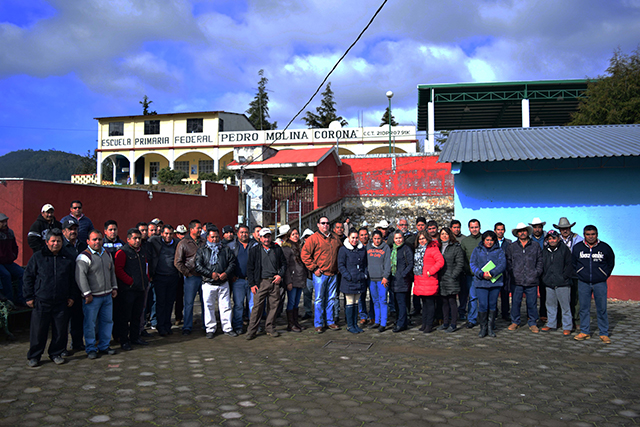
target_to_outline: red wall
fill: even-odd
[[[330,155],[314,168],[314,209],[325,206],[339,200],[340,196],[340,176],[338,166],[333,155]]]
[[[212,222],[221,228],[225,225],[233,225],[237,223],[238,207],[238,186],[206,183],[206,196],[153,192],[153,198],[149,199],[147,191],[133,189],[30,180],[7,180],[6,185],[0,184],[0,211],[9,216],[9,226],[15,233],[20,252],[17,262],[22,265],[26,264],[32,253],[26,242],[28,230],[39,214],[41,207],[48,202],[56,208],[55,217],[59,220],[69,213],[70,202],[77,199],[83,202],[84,212],[92,221],[96,228],[102,230],[105,221],[112,219],[118,221],[120,237],[124,239],[127,229],[142,221],[148,222],[157,217],[175,227],[179,224],[187,225],[190,220],[197,219],[203,222]]]
[[[371,158],[354,158],[342,159],[342,165],[339,169],[340,173],[340,197],[355,197],[359,196],[380,197],[435,196],[453,196],[453,176],[450,172],[450,163],[437,163],[438,156],[408,156],[406,157],[396,157],[396,169],[392,170],[392,157]]]

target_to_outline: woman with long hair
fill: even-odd
[[[389,277],[391,273],[391,262],[390,260],[391,250],[383,238],[382,234],[379,230],[375,230],[372,234],[372,238],[368,243],[366,248],[367,252],[369,279],[369,286],[371,298],[373,302],[375,319],[374,324],[369,327],[372,329],[378,329],[379,332],[384,332],[387,325],[387,316],[388,312],[387,301],[389,281]]]
[[[422,325],[419,330],[425,333],[431,333],[432,329],[435,312],[435,307],[439,286],[438,273],[444,265],[444,260],[439,248],[439,244],[437,240],[433,240],[426,230],[421,230],[416,236],[415,245],[413,273],[414,273],[414,283],[413,294],[421,298],[422,310]]]
[[[458,310],[456,298],[460,290],[460,276],[464,268],[464,253],[452,230],[445,226],[440,232],[438,239],[440,243],[440,249],[444,259],[444,267],[440,270],[439,281],[439,292],[442,303],[443,319],[443,323],[438,329],[448,332],[454,332],[457,328],[457,322]]]
[[[287,305],[286,309],[288,325],[286,330],[296,332],[300,332],[306,328],[300,325],[299,320],[299,310],[298,308],[303,287],[306,286],[306,281],[309,273],[301,259],[300,253],[301,249],[300,238],[300,234],[297,228],[292,228],[286,234],[281,245],[287,262],[287,268],[284,279],[284,283],[287,294]]]
[[[340,290],[345,296],[345,305],[346,319],[348,327],[347,330],[352,333],[360,333],[365,331],[358,326],[359,309],[358,311],[358,303],[360,295],[366,288],[368,280],[367,254],[363,244],[358,240],[358,230],[354,230],[350,231],[347,238],[338,252],[338,268],[341,274]]]

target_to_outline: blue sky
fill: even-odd
[[[146,93],[159,113],[220,110],[243,113],[254,95],[260,68],[269,79],[271,118],[284,127],[309,98],[329,70],[364,27],[383,0],[257,0],[253,1],[139,0],[1,0],[0,13],[0,156],[16,149],[53,149],[83,154],[96,148],[97,117],[141,114],[140,100]],[[458,82],[586,78],[603,74],[616,47],[629,54],[640,44],[640,0],[600,1],[591,0],[483,1],[420,1],[390,0],[367,32],[330,78],[339,114],[356,127],[361,113],[364,126],[377,126],[387,104],[386,90],[394,90],[393,113],[400,124],[416,124],[417,84]],[[297,118],[291,128],[304,128],[304,123]],[[317,97],[308,108],[313,110],[321,102]]]

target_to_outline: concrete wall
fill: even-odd
[[[463,164],[460,173],[455,176],[455,217],[463,222],[463,233],[468,219],[477,218],[481,221],[483,230],[491,228],[497,220],[505,223],[509,233],[518,222],[529,222],[536,216],[547,222],[545,230],[550,230],[562,215],[577,223],[573,230],[581,234],[584,226],[592,224],[598,227],[600,239],[608,243],[616,254],[616,266],[613,273],[617,276],[638,276],[637,249],[640,245],[640,232],[635,221],[640,215],[640,159],[578,159],[567,161],[552,160],[533,162],[500,162],[476,164],[472,163]],[[626,294],[640,296],[640,283],[636,280]]]
[[[195,219],[212,222],[220,227],[237,223],[238,205],[238,187],[206,182],[206,196],[158,192],[154,191],[151,200],[146,190],[129,189],[32,180],[7,179],[0,186],[0,211],[9,216],[9,226],[15,233],[20,252],[17,262],[22,265],[26,264],[32,253],[27,244],[27,234],[31,225],[36,219],[42,206],[46,203],[51,203],[56,209],[55,218],[59,220],[69,213],[70,202],[77,199],[83,202],[85,213],[101,231],[106,220],[113,219],[118,222],[120,238],[126,237],[126,230],[142,220],[148,222],[156,217],[175,227],[179,224],[187,225],[190,220]]]

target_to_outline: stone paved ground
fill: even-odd
[[[25,367],[28,338],[25,330],[19,331],[19,341],[0,343],[0,426],[78,426],[82,425],[151,426],[175,425],[184,426],[220,425],[229,426],[400,426],[404,425],[507,426],[619,426],[640,424],[640,304],[611,302],[609,306],[613,344],[606,346],[596,338],[579,343],[556,332],[534,335],[526,328],[513,332],[506,331],[507,323],[499,321],[498,338],[477,338],[477,328],[448,334],[438,331],[426,336],[415,328],[400,334],[371,332],[353,336],[344,330],[317,335],[310,330],[299,333],[285,333],[277,339],[262,335],[252,341],[220,335],[209,341],[200,330],[188,337],[177,335],[150,338],[151,346],[90,361],[83,355],[72,355],[64,366],[56,366],[46,359],[40,368],[32,369]]]

